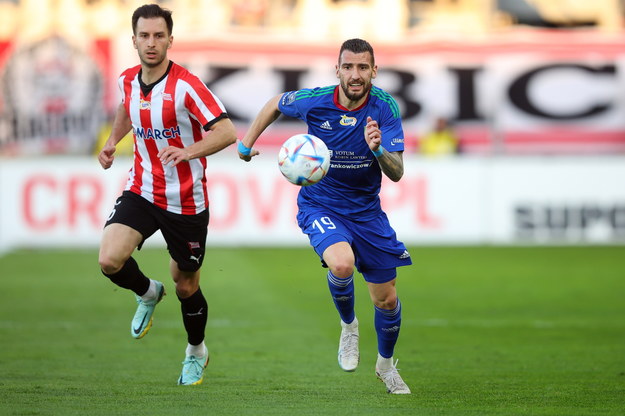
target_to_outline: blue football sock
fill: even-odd
[[[327,275],[329,289],[336,307],[343,322],[350,324],[354,320],[355,316],[354,306],[355,302],[354,295],[353,274],[346,278],[339,278],[329,271]]]
[[[374,323],[378,341],[378,351],[381,356],[385,358],[391,358],[394,352],[394,348],[399,335],[401,323],[401,304],[398,298],[397,305],[393,310],[382,309],[375,306],[374,319]]]

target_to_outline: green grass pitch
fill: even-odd
[[[18,251],[0,257],[0,415],[469,415],[625,415],[625,247],[411,247],[414,265],[400,269],[397,288],[403,305],[403,322],[396,354],[401,374],[414,393],[409,396],[389,396],[374,374],[376,347],[372,307],[361,275],[356,278],[356,306],[361,326],[361,365],[355,373],[343,373],[335,362],[340,324],[327,290],[325,274],[310,248],[208,248],[201,284],[210,306],[207,343],[212,356],[202,386],[176,387],[186,341],[164,249],[145,249],[135,255],[146,275],[165,281],[168,294],[156,310],[153,328],[143,340],[133,340],[128,332],[135,305],[132,294],[117,288],[99,273],[96,250]]]

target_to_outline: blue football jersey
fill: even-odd
[[[341,106],[338,101],[338,85],[324,87],[287,92],[283,94],[279,103],[279,110],[285,115],[305,121],[308,126],[308,133],[318,137],[325,142],[331,153],[331,160],[329,172],[319,183],[301,188],[298,198],[298,204],[302,209],[308,205],[325,207],[335,213],[363,221],[375,217],[381,213],[379,196],[382,174],[379,164],[367,144],[364,135],[368,115],[377,122],[382,133],[382,145],[388,152],[404,151],[404,138],[399,109],[395,100],[387,93],[381,89],[373,86],[366,102],[361,106],[351,111]]]

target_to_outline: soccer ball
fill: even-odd
[[[330,152],[323,141],[317,137],[309,134],[297,134],[286,140],[279,150],[278,159],[279,168],[284,177],[290,182],[297,185],[304,186],[315,184],[325,177],[329,169],[330,161]]]

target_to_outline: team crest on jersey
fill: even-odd
[[[297,92],[293,91],[283,95],[282,100],[282,104],[285,105],[289,105],[293,103],[295,101],[296,97],[296,93]]]
[[[152,102],[141,99],[140,100],[140,110],[150,110],[151,108],[151,103]]]
[[[341,117],[340,124],[343,126],[355,126],[357,122],[357,119],[354,117],[349,117],[345,115],[341,115]]]

